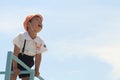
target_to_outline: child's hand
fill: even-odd
[[[35,71],[35,75],[37,78],[40,74],[39,71]]]
[[[18,68],[14,68],[13,70],[13,74],[18,75],[20,74],[20,70]]]

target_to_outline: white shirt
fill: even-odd
[[[13,43],[15,45],[19,48],[20,48],[20,52],[22,52],[22,49],[24,45],[24,40],[26,39],[25,49],[24,50],[24,54],[31,56],[36,56],[34,55],[42,53],[48,50],[47,49],[47,48],[43,40],[38,36],[37,35],[35,39],[33,39],[29,36],[28,32],[23,32],[25,33],[20,33],[14,38]]]

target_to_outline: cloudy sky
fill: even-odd
[[[42,31],[37,35],[41,36],[45,41],[48,49],[48,51],[43,54],[43,56],[40,70],[42,78],[43,76],[45,80],[120,80],[120,25],[120,0],[1,0],[0,5],[1,14],[0,17],[0,37],[1,35],[0,42],[0,52],[1,50],[0,59],[0,71],[4,71],[5,70],[6,60],[6,56],[8,51],[13,51],[13,45],[12,41],[15,36],[20,32],[24,32],[23,26],[23,22],[26,16],[30,14],[37,13],[39,13],[43,15],[44,19],[43,23],[44,27]],[[4,80],[4,76],[0,75],[1,80]],[[39,80],[36,77],[35,80]]]

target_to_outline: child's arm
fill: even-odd
[[[40,65],[42,56],[40,55],[42,54],[36,54],[35,59],[35,76],[39,76],[40,73],[39,72]]]
[[[19,71],[17,67],[17,62],[13,60],[13,70],[15,74],[19,74]],[[14,47],[14,54],[17,58],[18,56],[18,54],[20,50],[15,44]]]

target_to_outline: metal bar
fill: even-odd
[[[32,70],[25,64],[19,59],[15,56],[13,54],[10,50],[7,55],[6,69],[7,72],[3,71],[0,72],[0,74],[5,74],[5,80],[10,80],[10,77],[13,72],[12,70],[11,72],[12,59],[14,60],[26,69],[25,71],[20,71],[20,74],[26,74],[30,73],[30,80],[34,80],[34,70]],[[45,80],[40,76],[36,77],[41,80]]]
[[[28,71],[20,71],[20,74],[27,74],[31,72]],[[36,77],[40,80],[45,80],[40,76]],[[3,71],[1,71],[0,74],[3,74],[4,76],[5,72]],[[13,73],[13,71],[10,72]]]
[[[33,69],[30,75],[30,80],[34,80],[34,71]]]
[[[20,74],[27,74],[31,72],[24,70],[26,71],[20,71]],[[4,74],[3,75],[7,72],[4,71],[1,71],[0,74]],[[10,72],[13,74],[13,71]]]
[[[11,77],[10,73],[11,75],[11,70],[12,58],[12,52],[10,50],[7,55],[6,70],[8,72],[5,72],[5,80],[10,80],[10,75]]]
[[[3,71],[1,71],[0,74],[5,74],[5,72]]]
[[[45,80],[40,76],[36,77],[41,80]]]
[[[31,73],[32,71],[29,67],[20,60],[15,56],[13,54],[13,60],[14,60],[27,70]]]
[[[31,72],[28,71],[20,71],[20,74],[27,74]]]
[[[32,70],[25,64],[15,56],[13,54],[13,60],[14,60],[26,69],[30,74],[30,79],[33,80],[34,80],[34,70]],[[37,77],[38,79],[43,80],[45,80],[41,77]]]

